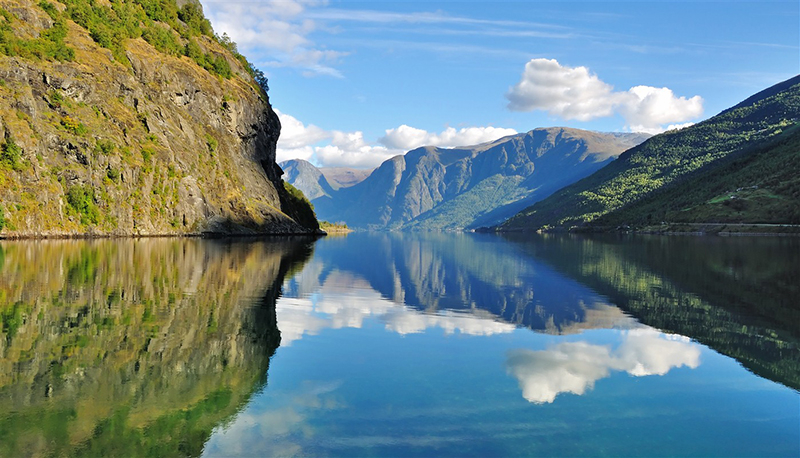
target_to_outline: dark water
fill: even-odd
[[[800,240],[787,238],[639,237],[632,238],[536,237],[513,238],[466,234],[354,234],[342,238],[246,241],[164,240],[5,242],[0,245],[0,456],[511,456],[800,456]]]

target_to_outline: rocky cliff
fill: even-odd
[[[60,2],[0,1],[0,197],[2,236],[135,235],[225,233],[306,233],[318,230],[317,224],[286,191],[274,156],[280,125],[265,92],[253,77],[260,77],[227,38],[214,35],[198,3],[167,0],[153,2],[66,0]]]

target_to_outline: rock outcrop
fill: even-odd
[[[28,43],[40,40],[61,21],[66,31],[62,45],[75,55],[72,59],[40,57],[11,52],[0,54],[0,144],[4,151],[0,163],[0,203],[4,225],[2,237],[93,235],[157,235],[289,233],[309,233],[318,231],[317,221],[301,218],[281,179],[282,172],[275,162],[275,148],[281,125],[265,94],[254,79],[249,65],[228,41],[207,33],[193,36],[174,30],[189,30],[177,19],[136,23],[172,36],[170,40],[187,49],[186,53],[161,51],[142,37],[125,39],[117,52],[100,46],[93,32],[71,20],[69,13],[76,2],[50,3],[56,8],[48,13],[38,2],[0,0],[6,37]],[[189,56],[191,44],[202,58],[231,70],[225,74],[213,72]],[[114,9],[99,3],[91,8]]]

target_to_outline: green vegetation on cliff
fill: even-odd
[[[763,91],[738,105],[696,125],[658,135],[624,153],[616,160],[585,179],[558,191],[548,198],[531,206],[500,226],[500,230],[535,230],[545,228],[582,225],[648,196],[654,192],[683,181],[707,170],[726,158],[738,157],[754,150],[756,146],[773,142],[785,131],[797,123],[800,110],[800,76]],[[795,162],[790,164],[792,170],[798,170]],[[657,219],[657,213],[650,218]]]
[[[66,19],[71,20],[88,31],[90,36],[98,45],[111,51],[115,59],[130,66],[126,53],[125,41],[141,37],[160,52],[176,56],[185,55],[210,72],[228,79],[233,76],[230,65],[223,55],[204,51],[194,38],[202,35],[213,39],[231,52],[255,77],[257,71],[237,50],[235,45],[226,35],[220,36],[215,35],[199,4],[188,2],[179,8],[174,0],[113,0],[110,5],[100,4],[94,0],[62,0],[63,9],[46,0],[41,0],[37,5],[52,18],[53,25],[38,38],[20,38],[15,35],[12,25],[17,19],[13,13],[4,8],[0,9],[0,53],[10,56],[15,56],[62,61],[72,61],[75,57],[75,50],[64,42],[67,32]],[[264,73],[258,72],[262,79]]]
[[[316,220],[296,205],[283,186],[274,155],[281,124],[268,102],[266,77],[246,61],[229,37],[215,35],[198,2],[167,0],[42,0],[0,1],[0,199],[6,222],[1,237],[95,234],[99,235],[235,233],[306,233],[318,230]]]

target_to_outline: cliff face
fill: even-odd
[[[52,51],[41,56],[8,46],[0,58],[0,139],[4,153],[0,163],[0,203],[5,221],[2,236],[74,235],[134,235],[220,233],[309,233],[317,230],[316,221],[297,221],[298,209],[283,187],[280,168],[275,164],[275,147],[281,126],[264,93],[255,82],[246,63],[231,45],[209,33],[192,35],[175,14],[166,22],[150,19],[137,2],[117,2],[110,6],[79,1],[53,2],[51,11],[44,11],[37,2],[0,0],[5,42],[36,43],[51,38],[56,30],[64,30],[59,49],[72,50],[73,58]],[[90,5],[92,10],[122,17],[122,5],[142,17],[123,25],[145,30],[126,39],[117,48],[104,42],[101,33],[78,24],[71,19],[82,2]],[[160,2],[167,6],[177,10],[175,2]]]

